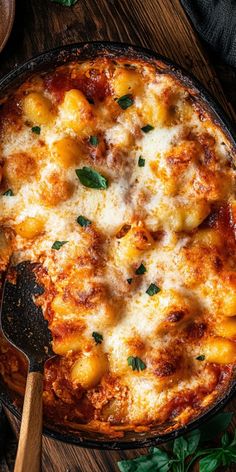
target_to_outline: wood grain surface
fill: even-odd
[[[17,454],[15,464],[14,472],[40,472],[41,468],[42,438],[42,405],[43,383],[43,374],[40,372],[29,372],[27,378],[23,409]]]
[[[12,35],[6,47],[0,57],[0,75],[3,75],[16,66],[35,55],[50,48],[81,41],[102,40],[109,40],[127,42],[148,47],[168,57],[181,65],[196,76],[220,102],[230,117],[234,119],[235,114],[229,98],[225,97],[215,72],[209,61],[178,0],[81,0],[72,8],[63,7],[48,0],[19,0],[16,7],[16,18]],[[129,451],[114,452],[82,449],[44,438],[43,443],[43,459],[42,472],[113,472],[118,471],[117,460],[134,457],[147,451],[142,449]],[[17,434],[19,428],[19,422],[8,413],[12,426]],[[4,468],[0,472],[8,472],[12,470],[9,459],[6,459]],[[236,411],[236,401],[227,406],[228,411]]]
[[[15,11],[15,0],[0,0],[0,51],[3,49],[7,41],[11,31],[14,19]]]

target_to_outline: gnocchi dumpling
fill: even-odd
[[[225,364],[234,363],[236,360],[236,343],[228,339],[221,337],[212,337],[203,343],[202,349],[206,359],[206,361],[219,364]]]
[[[35,124],[44,125],[49,124],[54,118],[53,106],[50,100],[41,93],[39,92],[30,92],[24,99],[23,106],[23,110],[26,117],[30,122]]]
[[[93,351],[88,353],[84,352],[81,356],[75,363],[72,369],[71,374],[71,378],[73,382],[78,383],[85,389],[89,389],[95,387],[100,381],[103,376],[104,376],[108,369],[108,360],[106,355],[99,349]]]

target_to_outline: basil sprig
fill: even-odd
[[[144,167],[145,165],[145,160],[140,154],[138,161],[138,166],[140,167]]]
[[[146,268],[142,262],[139,267],[136,269],[135,274],[138,275],[142,275],[146,272]]]
[[[154,127],[152,125],[148,124],[146,125],[142,127],[141,126],[141,130],[145,133],[147,133],[154,129]]]
[[[146,365],[139,357],[129,356],[127,359],[127,361],[128,365],[132,367],[132,370],[142,371],[142,370],[146,369]]]
[[[150,296],[152,296],[160,292],[162,290],[156,285],[157,284],[151,283],[146,291],[146,293]]]
[[[91,225],[91,221],[83,216],[81,215],[79,215],[76,221],[77,221],[78,224],[82,227],[87,227]]]
[[[55,250],[59,250],[61,247],[67,243],[69,242],[67,241],[58,241],[58,240],[54,242],[51,248]]]
[[[99,333],[98,332],[94,332],[93,331],[92,336],[94,339],[96,344],[101,344],[103,340],[103,336]]]
[[[236,429],[233,438],[225,431],[229,425],[234,413],[226,413],[222,412],[216,416],[207,423],[198,429],[194,430],[187,435],[177,438],[172,443],[171,449],[166,450],[154,447],[149,450],[149,454],[140,456],[134,459],[118,462],[118,467],[121,472],[177,472],[191,472],[194,463],[199,459],[199,472],[209,472],[222,471],[224,466],[228,466],[236,462]],[[208,448],[204,448],[204,443],[213,439],[222,432],[224,432],[221,438],[221,442],[218,447]]]
[[[89,188],[100,189],[107,189],[108,187],[108,182],[107,178],[102,175],[95,170],[90,167],[84,167],[81,169],[76,169],[76,173],[82,185]]]
[[[127,94],[117,99],[117,101],[118,105],[124,110],[125,110],[131,106],[132,104],[133,106],[134,101],[131,94]]]
[[[200,355],[196,357],[196,360],[200,361],[204,361],[205,359],[205,355]]]
[[[99,143],[99,140],[97,136],[90,136],[90,137],[89,141],[92,146],[97,147]]]
[[[38,135],[40,135],[41,131],[41,128],[38,126],[33,126],[31,129],[33,133],[34,133]]]
[[[1,195],[6,196],[14,196],[14,194],[12,190],[13,189],[9,189],[7,190]]]

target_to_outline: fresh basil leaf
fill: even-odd
[[[124,110],[125,110],[131,106],[132,104],[133,106],[134,101],[131,94],[128,94],[123,96],[118,99],[117,100],[118,105]]]
[[[31,128],[32,132],[38,135],[40,135],[41,129],[39,126],[35,126]]]
[[[128,278],[127,281],[128,284],[130,285],[131,284],[133,279],[132,278]]]
[[[230,437],[228,432],[226,432],[222,435],[221,439],[221,443],[223,447],[227,447],[230,443]]]
[[[76,169],[76,173],[80,181],[85,187],[97,189],[107,189],[108,185],[108,181],[107,181],[106,177],[105,177],[90,167],[84,167],[81,169]]]
[[[126,461],[122,461],[118,462],[119,471],[124,472],[168,472],[170,469],[174,461],[170,459],[168,455],[165,451],[158,448],[151,448],[149,454],[137,457],[137,458]]]
[[[200,437],[200,430],[196,429],[183,437],[178,438],[174,441],[173,446],[173,450],[174,454],[179,458],[180,464],[175,464],[177,465],[173,466],[173,471],[175,468],[175,472],[179,472],[178,471],[182,472],[184,464],[186,458],[192,455],[197,449],[199,443]],[[192,457],[192,462],[194,462],[197,457],[197,453],[193,459]]]
[[[50,1],[58,3],[64,6],[68,6],[68,7],[72,6],[76,4],[78,0],[52,0]]]
[[[231,441],[230,446],[236,446],[236,430],[235,428],[234,436],[232,442]]]
[[[99,143],[99,140],[97,136],[90,136],[90,137],[89,141],[92,146],[97,147]]]
[[[76,219],[78,220],[76,220],[78,224],[82,227],[89,227],[87,226],[91,225],[91,221],[90,220],[86,218],[81,215]]]
[[[199,461],[199,472],[213,472],[217,470],[217,468],[221,465],[222,461],[222,455],[221,451],[215,450],[218,452],[215,452],[203,458]]]
[[[188,446],[187,442],[183,436],[180,437],[174,440],[173,451],[173,452],[182,462],[188,454],[187,451],[187,446]]]
[[[215,416],[205,424],[204,425],[200,427],[201,435],[201,443],[206,441],[210,441],[215,438],[218,434],[226,430],[230,423],[232,419],[233,415],[233,413],[229,412],[222,412]]]
[[[196,429],[184,436],[187,443],[187,451],[188,455],[192,455],[196,450],[199,444],[201,434],[199,429]]]
[[[96,344],[101,344],[103,340],[103,336],[99,333],[98,332],[94,332],[93,331],[92,336],[94,339]]]
[[[205,355],[200,355],[196,357],[196,360],[203,361],[205,360]]]
[[[141,371],[146,369],[146,364],[138,357],[130,356],[127,358],[127,362],[130,367],[131,365],[133,372],[134,370]]]
[[[51,248],[55,250],[59,250],[62,246],[68,242],[69,241],[55,241],[52,246]]]
[[[136,269],[135,274],[138,275],[142,275],[146,272],[146,268],[142,262],[141,265]]]
[[[235,446],[229,446],[225,451],[224,449],[224,453],[225,455],[228,459],[227,463],[229,464],[232,463],[236,463],[236,450]]]
[[[161,290],[158,286],[153,283],[152,282],[146,291],[146,293],[150,296],[152,296],[160,292]]]
[[[145,159],[143,159],[140,155],[138,161],[138,166],[140,167],[144,167],[145,165]]]
[[[140,129],[145,133],[147,133],[154,129],[154,127],[152,125],[148,124],[144,126]]]
[[[5,191],[2,195],[5,196],[14,196],[12,189],[9,189]]]

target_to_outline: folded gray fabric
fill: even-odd
[[[214,50],[225,62],[236,67],[236,0],[181,0],[182,5],[192,21],[196,29],[200,35]]]

